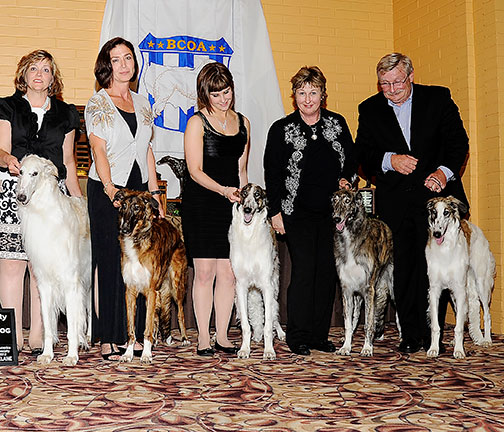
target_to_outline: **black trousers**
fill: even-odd
[[[330,216],[322,218],[295,218],[283,216],[287,242],[292,265],[291,272],[291,279],[287,294],[287,325],[286,338],[288,346],[308,345],[315,343],[326,341],[328,337],[333,308],[337,280],[337,276],[334,259],[333,242],[333,224]]]
[[[119,241],[118,222],[118,211],[104,192],[102,183],[88,178],[87,188],[92,250],[92,261],[93,275],[96,268],[98,268],[98,295],[99,319],[93,307],[92,338],[93,342],[124,344],[127,340],[127,324],[125,298],[125,289],[121,269],[121,253]],[[146,314],[144,296],[140,295],[137,300],[136,329],[137,340],[142,341]],[[147,183],[142,184],[140,170],[135,162],[126,187],[130,189],[139,190],[147,190]],[[93,306],[94,304],[94,288],[93,290]]]

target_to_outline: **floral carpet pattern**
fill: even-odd
[[[191,346],[159,346],[154,349],[154,362],[150,365],[141,365],[136,357],[132,363],[106,362],[101,358],[98,347],[82,353],[78,365],[72,368],[62,366],[65,344],[55,348],[56,358],[49,366],[41,367],[26,351],[20,354],[18,366],[0,367],[0,431],[96,431],[105,432],[158,431],[185,432],[213,431],[217,432],[240,431],[294,432],[315,431],[504,431],[504,336],[494,336],[494,346],[486,349],[477,347],[465,336],[466,359],[456,361],[451,354],[451,348],[437,359],[428,359],[424,351],[409,355],[397,352],[398,341],[393,327],[387,327],[385,340],[375,343],[375,356],[367,358],[358,356],[362,345],[362,327],[358,327],[351,357],[313,351],[310,357],[292,355],[284,342],[275,341],[276,361],[262,361],[262,345],[253,343],[251,358],[241,359],[221,353],[209,358],[195,356],[196,332],[190,329]],[[332,328],[331,337],[338,345],[343,332],[341,328]],[[232,340],[240,344],[240,331],[234,327],[230,332]]]

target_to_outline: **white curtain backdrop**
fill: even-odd
[[[194,113],[196,102],[196,77],[202,66],[210,61],[219,61],[228,66],[233,75],[235,83],[236,110],[248,117],[251,123],[251,149],[248,168],[250,181],[264,185],[262,159],[268,129],[273,122],[282,117],[284,113],[266,25],[260,0],[107,0],[102,26],[100,46],[113,37],[120,36],[130,41],[135,47],[140,69],[138,92],[149,98],[156,116],[153,146],[157,161],[167,154],[183,159],[183,134],[187,120]],[[168,198],[179,196],[179,184],[168,165],[159,165],[158,170],[164,179],[168,180]]]

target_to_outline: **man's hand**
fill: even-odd
[[[416,168],[418,160],[412,156],[408,155],[392,155],[390,161],[392,166],[394,170],[404,175],[408,175],[412,173]]]

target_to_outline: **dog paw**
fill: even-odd
[[[143,364],[151,364],[153,360],[153,359],[152,355],[144,354],[143,353],[140,359],[140,363]]]
[[[184,340],[183,338],[181,345],[184,346],[189,346],[191,343],[189,339],[185,338]]]
[[[431,348],[427,351],[427,357],[432,357],[430,358],[438,357],[439,355],[439,350]]]
[[[263,360],[267,360],[267,361],[271,360],[275,360],[276,359],[276,355],[275,351],[264,351],[263,356]]]
[[[373,356],[373,348],[371,347],[365,347],[361,350],[360,355],[361,356],[365,357],[369,357]]]
[[[37,358],[37,363],[40,365],[47,365],[52,361],[53,357],[54,356],[41,354]]]
[[[74,356],[68,356],[64,358],[62,362],[64,366],[74,366],[76,365],[78,361],[78,357]]]
[[[475,344],[482,347],[487,348],[492,346],[492,341],[490,340],[481,339],[483,340],[475,342]]]
[[[338,354],[340,355],[344,355],[349,356],[351,355],[351,349],[346,347],[342,347],[338,350]]]
[[[123,354],[120,358],[120,362],[123,363],[127,363],[131,362],[133,358],[133,354],[129,355],[130,354]]]
[[[172,336],[170,335],[166,340],[166,342],[165,340],[166,345],[171,346],[175,344],[175,342]]]
[[[457,359],[461,359],[465,358],[465,354],[463,350],[454,350],[453,355],[454,358]]]
[[[250,350],[239,350],[237,354],[238,359],[239,358],[246,359],[250,357]]]
[[[280,341],[285,341],[286,339],[286,335],[284,331],[278,331],[277,329],[277,336]]]

